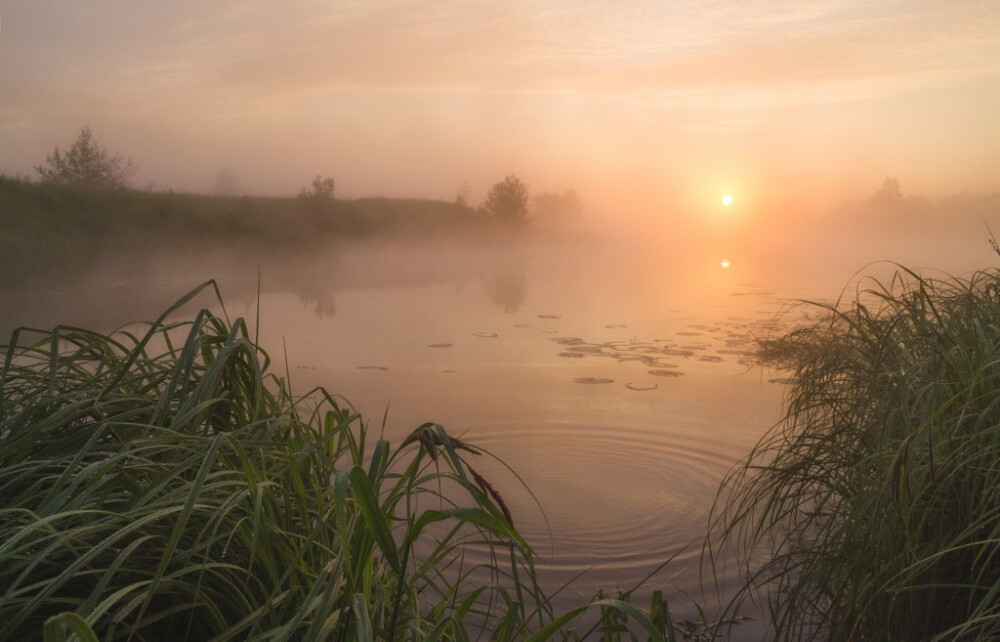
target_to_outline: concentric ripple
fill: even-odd
[[[543,582],[554,589],[577,575],[584,574],[573,590],[586,592],[601,587],[607,589],[636,583],[672,555],[679,555],[664,571],[664,577],[673,577],[672,584],[691,591],[697,588],[697,560],[710,506],[721,478],[742,452],[705,438],[703,426],[644,428],[553,423],[529,426],[501,426],[476,428],[474,442],[507,462],[523,479],[541,506],[499,465],[486,459],[474,465],[495,484],[511,510],[516,526],[542,557]]]

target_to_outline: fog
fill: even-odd
[[[109,332],[131,322],[150,322],[197,284],[216,279],[222,300],[207,289],[177,315],[188,318],[200,307],[248,321],[276,372],[300,394],[322,385],[358,409],[388,438],[398,439],[425,421],[436,421],[511,465],[483,469],[504,492],[521,531],[542,553],[543,585],[552,590],[575,578],[556,606],[578,605],[600,589],[631,586],[668,557],[672,564],[648,584],[699,593],[698,547],[721,476],[779,419],[786,376],[752,360],[753,341],[793,328],[809,310],[798,301],[835,302],[907,268],[933,278],[1000,266],[989,239],[1000,227],[1000,126],[1000,3],[969,0],[942,2],[627,1],[618,3],[370,0],[237,3],[15,0],[0,10],[0,336],[22,327],[78,326]],[[39,184],[37,167],[89,125],[100,148],[136,163],[130,191],[108,192]],[[511,226],[482,208],[492,187],[512,174],[528,187],[527,219]],[[575,193],[579,215],[547,217],[535,197]],[[331,188],[322,199],[305,196],[314,177]]]
[[[133,158],[139,168],[135,186],[201,192],[216,189],[220,172],[252,195],[293,195],[317,173],[336,177],[341,197],[400,196],[452,200],[463,185],[472,203],[479,204],[492,184],[513,171],[536,192],[576,189],[597,214],[612,218],[702,216],[725,192],[742,204],[798,202],[803,213],[823,213],[844,200],[864,198],[888,175],[930,197],[993,191],[999,182],[995,153],[1000,140],[992,109],[1000,93],[1000,8],[980,1],[872,6],[862,2],[785,3],[775,2],[653,3],[637,0],[609,6],[571,2],[457,2],[243,3],[236,7],[182,1],[160,9],[117,0],[87,7],[67,0],[6,3],[0,16],[0,172],[29,176],[56,144],[65,148],[87,123],[103,146]]]
[[[51,269],[0,270],[0,337],[21,325],[46,330],[58,324],[109,331],[131,322],[155,320],[173,301],[207,279],[217,279],[223,300],[206,290],[176,315],[189,320],[201,306],[244,320],[270,356],[270,371],[302,395],[320,385],[360,412],[374,431],[395,443],[429,420],[498,457],[516,473],[493,461],[476,462],[507,501],[519,530],[539,552],[540,583],[550,592],[569,584],[554,601],[560,611],[585,602],[599,590],[634,586],[668,558],[672,561],[636,594],[639,604],[655,588],[702,596],[699,550],[719,481],[779,418],[787,374],[761,367],[748,354],[755,340],[791,329],[808,310],[795,302],[849,300],[870,276],[888,280],[899,262],[931,277],[996,266],[1000,260],[989,246],[989,228],[1000,229],[995,194],[928,199],[883,187],[823,213],[799,216],[796,204],[717,202],[701,210],[660,217],[585,211],[580,220],[453,230],[445,226],[318,241],[301,248],[220,235],[176,247],[159,247],[152,236],[132,230],[119,242],[80,248],[89,260],[64,264],[45,245],[31,247]],[[719,566],[723,592],[697,598],[710,613],[739,579],[737,566]],[[759,639],[765,619],[741,625],[732,640]],[[692,603],[678,597],[670,607],[678,618],[695,618]]]
[[[491,303],[510,314],[534,297],[532,270],[549,274],[556,266],[570,278],[620,280],[616,288],[645,288],[649,297],[664,283],[684,290],[684,306],[697,306],[704,288],[720,282],[768,284],[790,289],[789,298],[828,300],[851,288],[863,276],[885,277],[904,266],[930,276],[959,275],[996,266],[999,260],[989,245],[991,231],[1000,230],[1000,194],[960,195],[937,199],[908,194],[889,178],[865,199],[847,201],[821,214],[804,211],[800,203],[717,203],[700,211],[641,216],[622,208],[614,216],[587,208],[582,217],[568,221],[531,220],[521,229],[453,230],[438,228],[383,237],[350,238],[311,248],[282,248],[218,238],[192,247],[123,246],[119,243],[93,247],[80,240],[87,262],[67,270],[6,266],[0,282],[0,295],[6,300],[0,326],[4,333],[19,325],[45,328],[59,322],[108,330],[126,322],[153,320],[173,299],[200,283],[213,278],[221,284],[225,301],[251,313],[258,292],[294,295],[306,309],[321,317],[336,315],[338,293],[347,290],[381,290],[434,285],[481,288]],[[43,262],[56,261],[43,244],[33,250]],[[886,184],[895,190],[886,200]]]

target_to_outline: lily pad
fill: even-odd
[[[453,344],[451,343],[432,343],[434,344],[429,344],[429,346],[427,347],[434,348],[449,348],[453,346]]]
[[[580,377],[575,379],[574,378],[574,382],[584,384],[609,384],[614,382],[614,380],[609,378],[589,377]]]
[[[601,346],[579,345],[572,345],[566,349],[571,352],[576,352],[586,354],[599,355],[606,354]]]
[[[685,374],[679,370],[665,369],[653,369],[648,371],[648,374],[655,376],[666,377],[677,377],[682,376]]]

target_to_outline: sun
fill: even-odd
[[[721,197],[721,201],[723,206],[728,207],[732,205],[734,201],[733,197],[729,194],[726,194]]]
[[[720,262],[720,266],[725,269],[730,267],[731,264],[729,260],[723,260]]]

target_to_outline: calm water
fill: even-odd
[[[558,247],[541,244],[516,249],[516,256],[490,256],[486,262],[496,270],[465,281],[384,284],[343,288],[327,299],[304,301],[292,293],[268,295],[262,301],[264,343],[286,346],[293,383],[303,389],[321,384],[342,394],[376,425],[387,411],[386,435],[396,440],[429,419],[487,449],[514,468],[536,500],[501,466],[483,462],[483,470],[509,503],[517,525],[542,556],[543,578],[553,588],[577,578],[563,596],[565,603],[580,603],[599,589],[629,588],[670,556],[676,558],[653,582],[697,594],[700,546],[716,487],[725,472],[778,417],[782,386],[768,381],[775,376],[745,363],[751,337],[766,331],[783,298],[736,271],[707,263],[702,274],[681,274],[682,267],[663,260],[658,272],[647,257],[608,256],[592,246]],[[396,250],[350,257],[349,263],[371,263],[360,272],[373,272],[388,265],[469,264],[463,253],[434,257],[423,250]]]
[[[267,259],[261,264],[263,292],[260,302],[260,338],[282,371],[286,364],[294,387],[302,393],[319,384],[343,396],[377,427],[386,415],[385,436],[396,442],[424,421],[435,421],[472,444],[489,450],[515,470],[525,485],[494,461],[486,458],[478,467],[508,501],[516,524],[541,556],[542,581],[552,589],[571,583],[558,600],[561,605],[577,604],[602,589],[630,588],[668,558],[674,559],[648,582],[650,588],[680,589],[711,607],[715,596],[700,597],[699,559],[709,511],[722,476],[779,417],[784,385],[771,381],[782,375],[747,364],[746,353],[753,337],[775,331],[775,320],[789,298],[807,296],[828,283],[796,270],[764,270],[736,261],[726,270],[714,255],[681,259],[667,251],[591,238],[566,243],[537,240],[488,246],[368,246],[317,257]],[[257,259],[218,257],[193,261],[175,257],[109,262],[85,277],[29,291],[8,287],[2,291],[0,331],[21,324],[49,327],[58,321],[107,329],[130,320],[150,319],[195,284],[211,276],[219,279],[230,316],[256,317]],[[672,604],[682,616],[692,614],[681,599]],[[739,637],[750,637],[758,625],[748,624]],[[850,272],[829,271],[840,284]]]

